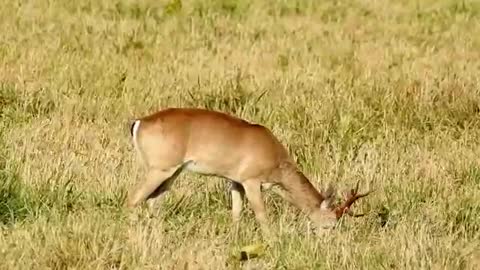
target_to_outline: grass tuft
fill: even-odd
[[[18,179],[16,176],[9,173],[4,169],[0,169],[0,184],[1,182],[0,191],[0,223],[5,225],[9,225],[21,222],[27,218],[30,214],[32,205],[32,201],[30,201],[28,195],[23,191]]]

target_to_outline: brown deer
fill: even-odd
[[[127,207],[133,207],[151,198],[155,198],[168,189],[168,185],[181,171],[185,170],[202,174],[220,176],[231,182],[232,216],[235,223],[239,220],[242,210],[243,197],[246,196],[263,231],[269,233],[266,210],[261,192],[262,186],[268,188],[275,186],[280,187],[279,195],[307,214],[316,228],[332,228],[345,213],[354,216],[350,209],[351,205],[360,198],[367,196],[370,192],[358,194],[358,185],[347,194],[343,203],[335,204],[335,191],[331,185],[325,192],[319,192],[299,169],[284,147],[269,129],[261,125],[250,123],[242,119],[220,112],[195,108],[168,108],[134,121],[131,127],[133,143],[147,170],[146,180],[128,194]]]

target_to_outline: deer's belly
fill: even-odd
[[[189,171],[196,173],[208,175],[212,175],[219,174],[219,170],[218,169],[208,165],[209,164],[204,164],[194,161],[190,161],[186,164],[185,169],[187,169]]]

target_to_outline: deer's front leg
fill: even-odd
[[[255,179],[251,179],[253,180],[248,180],[243,183],[243,186],[245,190],[245,194],[254,212],[256,220],[260,224],[263,235],[268,235],[270,230],[269,229],[267,214],[265,209],[265,205],[262,197],[261,190],[261,182]]]
[[[232,219],[235,223],[239,222],[243,208],[243,200],[245,192],[245,191],[243,187],[240,183],[233,181],[232,182],[231,190],[232,206]]]

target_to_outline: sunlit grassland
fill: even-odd
[[[410,1],[218,0],[155,1],[151,0],[79,1],[12,0],[0,5],[0,269],[228,269],[240,266],[249,269],[473,269],[480,264],[480,1]],[[375,189],[375,193],[357,203],[354,210],[368,214],[362,218],[345,218],[337,229],[322,237],[310,236],[306,217],[271,193],[264,194],[271,221],[277,233],[263,257],[240,263],[229,256],[241,247],[261,240],[254,217],[247,203],[239,237],[235,239],[231,225],[228,185],[220,179],[183,173],[153,211],[139,209],[136,221],[123,206],[127,190],[144,176],[129,138],[129,120],[169,106],[201,107],[225,111],[268,127],[280,138],[318,189],[332,182],[340,189],[350,188],[359,180],[361,190]]]

